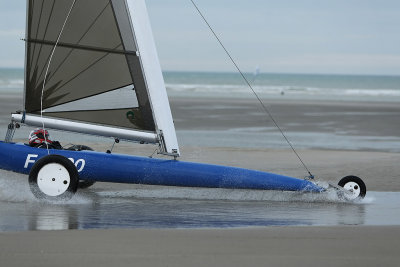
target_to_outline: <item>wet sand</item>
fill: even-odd
[[[2,266],[143,266],[278,266],[398,266],[400,258],[398,251],[400,243],[400,227],[346,226],[340,227],[277,227],[242,229],[153,229],[62,231],[36,231],[32,232],[0,234],[0,241]]]
[[[400,233],[400,226],[345,226],[341,227],[274,227],[243,229],[154,229],[106,230],[40,231],[13,233],[0,233],[1,257],[3,266],[133,266],[263,266],[267,265],[280,266],[397,266],[400,259],[398,252]],[[286,131],[337,131],[348,135],[391,136],[400,137],[400,106],[396,103],[367,103],[333,102],[317,103],[285,101],[277,101],[271,108]],[[300,153],[315,175],[321,179],[333,182],[348,174],[364,177],[369,191],[400,191],[400,154],[381,151],[357,151],[302,149]],[[177,129],[201,129],[210,130],[237,127],[259,127],[264,122],[270,123],[255,103],[249,100],[220,100],[174,98],[171,102]],[[289,149],[242,149],[231,147],[183,146],[183,160],[231,165],[274,172],[298,177],[306,174]],[[21,99],[0,96],[0,125],[4,130],[10,113],[20,108]],[[148,155],[155,149],[151,146],[119,145],[114,151]],[[93,144],[97,149],[106,150],[106,145]],[[221,102],[225,107],[216,112]],[[298,115],[289,110],[299,111]]]
[[[273,116],[283,130],[288,133],[293,132],[328,132],[345,135],[377,136],[400,136],[400,105],[396,102],[388,102],[318,101],[281,99],[279,100],[268,100],[264,101]],[[227,98],[223,99],[207,98],[194,98],[176,97],[170,99],[172,113],[177,131],[184,130],[225,130],[239,128],[262,128],[267,133],[278,131],[270,119],[263,111],[260,105],[256,100],[248,99]],[[22,100],[20,96],[0,93],[0,126],[9,122],[11,113],[22,109]],[[4,131],[2,126],[0,133]]]
[[[293,132],[331,132],[336,134],[370,136],[400,136],[400,104],[395,102],[385,102],[319,101],[283,99],[263,100],[265,104],[281,128],[289,134]],[[266,133],[277,131],[276,127],[262,109],[260,104],[254,99],[226,99],[204,98],[192,99],[179,97],[171,99],[171,108],[177,130],[211,130],[239,128],[265,128]]]

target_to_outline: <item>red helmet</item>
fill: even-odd
[[[51,144],[52,142],[50,139],[50,137],[48,131],[43,129],[38,128],[30,132],[29,139],[29,144],[31,145],[35,145],[45,143]]]

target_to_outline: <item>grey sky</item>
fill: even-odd
[[[396,0],[244,0],[196,0],[198,5],[235,59],[244,71],[253,71],[258,65],[262,72],[370,74],[400,75],[400,1]],[[234,68],[193,7],[189,0],[146,0],[162,67],[165,70],[235,71]],[[0,67],[23,67],[24,45],[19,39],[24,36],[25,20],[25,0],[0,0]]]

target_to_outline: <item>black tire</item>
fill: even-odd
[[[85,145],[72,145],[72,146],[66,149],[66,150],[81,151],[87,150],[92,151],[94,150],[92,148]]]
[[[76,192],[78,188],[79,175],[77,170],[75,166],[69,159],[64,157],[60,155],[47,155],[38,160],[33,166],[29,174],[29,185],[31,190],[35,197],[39,199],[54,200],[67,200],[71,198]],[[52,179],[56,184],[60,184],[60,182],[65,185],[57,193],[53,194],[49,194],[41,189],[41,185],[46,183],[51,175],[55,175]],[[44,167],[48,168],[51,166],[57,166],[55,165],[49,165],[53,163],[60,164],[59,169],[62,169],[66,171],[65,175],[68,175],[69,181],[62,176],[57,173],[50,174],[46,173],[47,174],[44,179],[39,177],[39,173]],[[51,189],[53,193],[56,189]],[[38,182],[38,177],[40,180]]]
[[[95,181],[84,180],[80,180],[78,184],[78,188],[81,189],[85,189],[90,187],[96,183]]]
[[[55,143],[56,144],[52,144],[48,143],[50,144],[40,143],[42,144],[37,144],[39,145],[35,146],[36,148],[49,149],[62,149],[62,148],[59,144]]]
[[[354,189],[356,192],[360,192],[356,195],[349,200],[359,199],[363,199],[365,197],[367,189],[365,184],[362,180],[362,179],[356,176],[354,176],[350,175],[352,176],[347,176],[341,179],[338,184],[339,186],[344,188],[347,189],[346,187],[350,187],[348,188],[352,190]]]
[[[91,151],[95,151],[92,148],[85,145],[72,145],[72,146],[66,149],[66,150],[81,151],[87,150]],[[85,180],[80,180],[78,184],[78,188],[81,189],[85,189],[90,187],[95,184],[95,181]]]

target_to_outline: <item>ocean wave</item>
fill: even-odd
[[[279,94],[302,95],[348,96],[377,96],[400,97],[400,89],[386,89],[382,88],[376,89],[359,89],[337,88],[323,88],[311,87],[293,86],[255,85],[257,86],[252,86],[255,92],[259,94]],[[233,85],[203,84],[166,84],[168,91],[173,92],[209,94],[214,93],[245,94],[249,94],[250,90],[247,85]]]
[[[9,89],[10,88],[23,88],[24,82],[24,80],[22,79],[0,79],[0,89],[5,88]]]
[[[254,85],[253,88],[257,94],[269,96],[272,95],[286,95],[304,97],[310,96],[325,97],[334,96],[338,97],[342,96],[351,97],[375,97],[400,98],[400,89],[375,88],[376,89],[366,88],[335,88],[313,87],[300,86],[280,85]],[[227,84],[212,84],[190,83],[167,83],[166,85],[168,92],[175,94],[185,94],[208,95],[216,94],[237,95],[247,95],[251,94],[251,90],[247,85]],[[24,79],[4,79],[0,78],[0,90],[9,89],[22,89],[24,85]]]
[[[353,95],[372,96],[396,96],[396,97],[400,96],[400,88],[399,90],[387,89],[378,89],[374,90],[370,89],[347,89],[349,90],[345,90],[345,94],[348,95]]]

